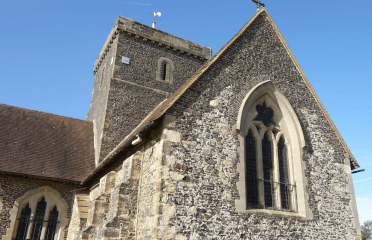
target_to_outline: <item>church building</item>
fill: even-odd
[[[210,48],[201,45],[120,16],[115,23],[93,66],[94,82],[90,108],[85,120],[81,120],[0,104],[0,235],[2,240],[80,240],[165,239],[188,240],[219,239],[361,239],[352,175],[352,171],[360,167],[344,141],[266,9],[261,7],[237,34],[213,56]]]

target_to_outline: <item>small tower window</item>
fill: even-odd
[[[163,57],[162,57],[158,59],[158,68],[156,72],[156,80],[159,81],[166,82],[172,84],[173,82],[173,73],[174,67],[173,63],[170,59]]]
[[[162,80],[166,81],[167,71],[167,63],[165,62],[163,62],[162,67]]]

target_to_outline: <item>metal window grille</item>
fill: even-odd
[[[31,240],[40,240],[42,229],[43,225],[46,206],[45,198],[42,198],[38,203],[34,220],[34,225],[31,237]]]
[[[276,204],[279,200],[275,198],[277,189],[284,189],[282,190],[281,191],[281,201],[285,201],[289,203],[292,195],[296,196],[296,185],[291,184],[287,183],[271,181],[272,180],[255,179],[259,186],[261,182],[265,187],[265,183],[269,183],[271,187],[270,192],[270,197],[271,201],[269,203],[271,204],[267,204],[266,205],[267,201],[265,198],[264,205],[258,206],[257,208],[269,209],[283,211],[294,211],[292,207],[292,205],[286,205],[289,207],[285,208],[281,207],[282,208],[278,208]],[[266,199],[266,194],[265,197]]]
[[[27,236],[27,231],[29,224],[30,220],[31,210],[28,203],[27,203],[25,207],[22,209],[21,214],[19,219],[18,219],[19,221],[16,238],[14,239],[19,240],[25,240]]]

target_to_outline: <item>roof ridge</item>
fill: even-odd
[[[56,116],[57,117],[71,119],[88,123],[93,123],[90,121],[86,121],[88,120],[81,119],[65,116],[52,113],[40,111],[38,110],[30,109],[16,106],[2,103],[0,103],[0,107],[2,106],[9,107],[26,111],[37,113],[48,115]]]

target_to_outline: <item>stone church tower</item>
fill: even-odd
[[[96,164],[98,165],[146,116],[160,103],[171,95],[197,70],[210,58],[212,53],[211,49],[159,30],[123,17],[119,17],[109,35],[94,65],[93,72],[95,76],[90,109],[85,120],[94,122]]]

